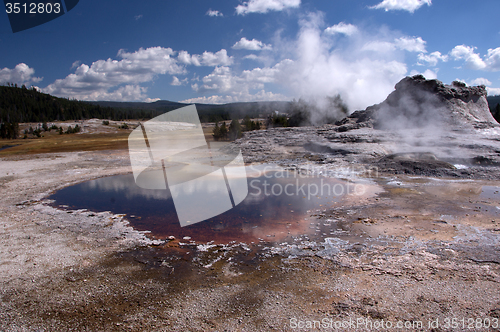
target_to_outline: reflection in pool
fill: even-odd
[[[134,228],[143,231],[150,231],[154,237],[163,239],[172,235],[179,239],[188,236],[194,241],[205,242],[227,243],[231,241],[256,241],[260,238],[273,241],[281,241],[291,235],[303,234],[310,231],[307,211],[313,209],[326,209],[339,201],[342,196],[353,189],[346,183],[332,178],[304,176],[296,173],[273,169],[265,171],[261,168],[256,171],[255,168],[248,172],[249,193],[245,200],[232,209],[222,214],[191,226],[180,227],[173,201],[168,190],[160,190],[142,189],[135,184],[132,174],[112,176],[89,181],[62,189],[52,195],[48,198],[54,200],[53,206],[65,205],[72,209],[87,209],[93,211],[110,211],[116,214],[124,214]],[[193,209],[197,209],[197,202],[193,202]]]

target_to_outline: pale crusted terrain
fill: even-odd
[[[366,243],[340,240],[314,240],[307,237],[280,246],[263,243],[251,248],[238,244],[208,247],[185,246],[175,253],[147,245],[147,239],[124,225],[117,216],[79,211],[71,213],[55,210],[38,201],[50,191],[86,179],[129,171],[127,151],[106,151],[35,156],[28,159],[14,158],[1,160],[1,258],[0,329],[8,331],[90,330],[95,331],[125,330],[204,331],[244,330],[248,331],[291,330],[290,319],[317,320],[328,318],[339,320],[368,318],[374,320],[420,320],[424,322],[449,317],[496,318],[500,313],[500,291],[498,238],[490,224],[458,232],[464,239],[426,239],[426,230],[416,231],[413,237],[394,235],[391,241]],[[368,234],[374,239],[385,230],[393,230],[408,222],[395,211],[389,221],[386,207],[377,205],[382,200],[395,202],[393,208],[412,209],[411,199],[404,208],[390,190],[364,203],[352,201],[353,206],[340,206],[319,215],[318,225],[328,224],[343,233]],[[359,216],[372,207],[368,221]],[[373,227],[382,227],[370,233]],[[393,183],[384,187],[398,186]]]

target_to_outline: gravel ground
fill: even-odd
[[[398,322],[413,326],[405,330],[446,331],[446,319],[458,318],[456,330],[481,330],[479,324],[493,323],[500,318],[500,260],[498,224],[487,210],[496,208],[498,201],[479,197],[477,193],[458,194],[479,180],[455,184],[449,189],[452,181],[436,187],[430,179],[423,181],[404,175],[380,175],[374,182],[382,191],[366,200],[347,199],[342,205],[315,212],[314,227],[335,229],[331,237],[298,236],[293,242],[278,244],[263,242],[253,245],[239,243],[211,246],[173,241],[161,244],[130,228],[123,217],[106,212],[62,211],[50,207],[44,199],[51,191],[89,179],[130,172],[127,150],[65,153],[2,158],[0,162],[0,284],[0,331],[262,331],[321,330],[372,331],[384,324],[392,323],[395,331]],[[256,133],[239,142],[249,160],[274,160],[289,168],[300,169],[307,161],[325,170],[334,168],[328,161],[337,158],[335,167],[350,165],[352,155],[335,150],[316,152],[300,144],[300,139],[322,129],[306,129],[294,131],[295,145],[279,131],[266,145]],[[442,204],[437,204],[436,196],[449,198]],[[383,145],[369,155],[382,155]],[[365,241],[349,239],[354,236],[364,236]],[[473,329],[467,328],[474,318]]]

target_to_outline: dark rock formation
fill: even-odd
[[[491,128],[499,126],[491,114],[489,110],[486,98],[487,93],[484,86],[467,87],[464,83],[455,81],[450,85],[446,85],[437,80],[427,80],[421,74],[411,77],[406,77],[396,84],[395,89],[384,102],[369,107],[363,111],[356,111],[348,117],[336,123],[338,126],[337,131],[341,132],[364,127],[372,127],[378,129],[393,129],[420,128],[430,126],[440,126],[446,125],[461,129],[472,128]]]

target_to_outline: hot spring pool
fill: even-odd
[[[51,205],[71,209],[87,209],[94,212],[109,211],[116,214],[124,214],[134,228],[141,231],[150,231],[153,237],[163,239],[169,236],[180,238],[188,236],[195,241],[203,242],[228,243],[232,241],[256,242],[260,239],[271,241],[282,241],[288,237],[311,232],[309,220],[311,210],[326,209],[339,202],[342,196],[353,191],[352,185],[340,180],[317,176],[305,176],[292,172],[280,170],[266,170],[262,167],[257,171],[248,172],[248,197],[238,205],[225,213],[196,224],[184,227],[180,226],[169,190],[160,190],[142,189],[136,185],[132,174],[120,175],[96,179],[61,189],[47,198],[55,201]],[[192,208],[196,208],[195,201]]]

